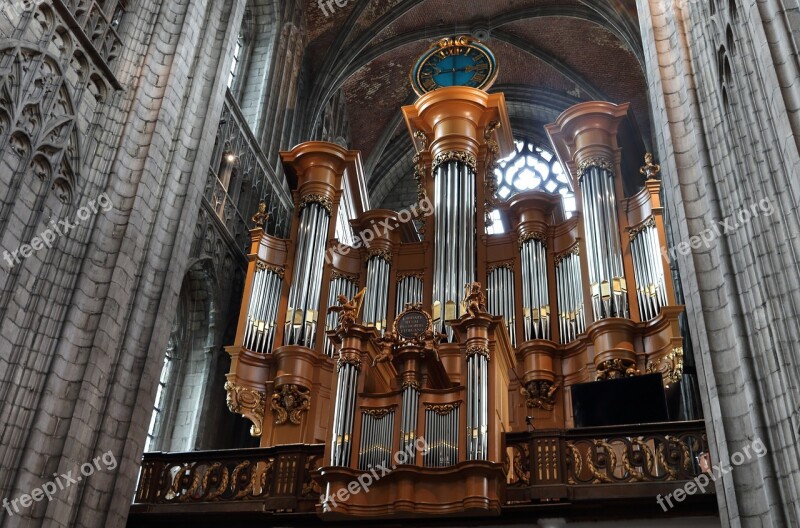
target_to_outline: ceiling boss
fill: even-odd
[[[419,96],[442,87],[455,86],[467,86],[487,90],[494,82],[498,73],[497,62],[492,52],[480,42],[468,36],[460,36],[441,39],[422,55],[413,68],[410,74],[413,89]]]

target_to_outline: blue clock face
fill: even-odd
[[[455,86],[467,86],[483,89],[488,88],[496,77],[497,73],[496,61],[489,49],[477,42],[468,40],[465,36],[454,39],[444,39],[437,45],[420,58],[412,71],[412,86],[419,95],[442,87]]]

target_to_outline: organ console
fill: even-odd
[[[317,512],[325,518],[367,517],[400,513],[412,515],[498,514],[503,503],[509,467],[504,467],[503,434],[524,430],[530,417],[538,428],[563,430],[573,426],[570,385],[658,370],[667,384],[680,381],[683,356],[678,320],[682,307],[676,305],[666,259],[661,251],[665,238],[658,171],[651,158],[640,173],[634,162],[644,151],[628,132],[635,129],[627,104],[584,102],[566,110],[546,131],[561,163],[570,172],[578,206],[576,215],[565,216],[560,196],[542,189],[523,191],[504,201],[496,195],[496,162],[515,149],[504,96],[461,85],[432,90],[401,110],[417,151],[414,160],[419,199],[432,202],[432,215],[422,206],[400,212],[369,208],[359,154],[330,143],[308,141],[280,155],[294,192],[296,212],[288,239],[274,238],[258,227],[252,229],[250,259],[236,341],[227,349],[232,361],[226,384],[230,409],[250,419],[262,445],[325,443],[325,452],[314,474],[322,496]],[[339,491],[379,466],[390,471],[371,484],[369,494],[350,491],[345,501]],[[357,242],[347,247],[334,238],[339,209],[356,211],[349,224]],[[509,232],[485,234],[485,217],[497,210]]]

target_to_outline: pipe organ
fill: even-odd
[[[659,181],[651,167],[639,173],[636,162],[644,153],[626,104],[584,102],[567,110],[545,130],[563,167],[571,176],[578,206],[577,214],[565,215],[561,195],[542,189],[523,190],[502,201],[495,195],[495,161],[514,151],[513,137],[503,95],[459,86],[436,89],[402,110],[416,149],[415,172],[420,200],[431,198],[432,216],[369,208],[359,154],[326,142],[306,142],[280,155],[294,195],[296,212],[288,240],[253,229],[250,262],[236,342],[227,349],[232,361],[226,384],[230,408],[251,420],[263,446],[299,443],[325,443],[325,453],[314,473],[322,498],[317,513],[331,519],[400,514],[497,514],[504,500],[506,480],[504,433],[526,430],[528,419],[539,429],[565,430],[573,427],[571,385],[653,371],[663,372],[665,384],[678,382],[682,368],[682,344],[670,275],[660,248],[665,244]],[[394,468],[365,494],[355,494],[332,509],[323,500],[378,466]],[[484,234],[488,208],[497,210],[508,232]],[[346,246],[335,238],[336,229],[352,229],[353,243]],[[354,213],[347,226],[333,224],[343,206]],[[424,223],[424,241],[419,238],[411,222]]]

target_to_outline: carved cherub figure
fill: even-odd
[[[475,317],[482,313],[487,313],[486,300],[480,282],[474,281],[465,285],[465,293],[464,304],[468,315]]]
[[[398,339],[397,335],[391,331],[387,331],[383,337],[378,341],[381,345],[381,351],[373,360],[372,366],[374,367],[379,363],[390,361],[394,358],[392,353],[394,345],[397,343]]]
[[[366,288],[362,288],[362,290],[349,300],[342,294],[338,295],[337,300],[340,305],[328,307],[330,311],[339,313],[339,321],[338,328],[345,331],[355,324],[361,309]]]

